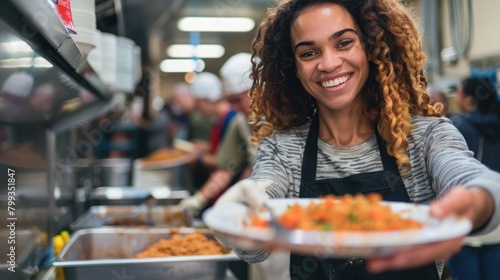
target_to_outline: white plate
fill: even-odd
[[[468,219],[450,217],[441,220],[429,216],[429,206],[406,203],[392,202],[384,202],[394,211],[399,213],[404,217],[411,218],[424,223],[424,227],[417,230],[367,232],[339,231],[322,232],[318,231],[290,230],[286,236],[277,236],[272,228],[251,227],[245,224],[249,216],[247,209],[244,205],[236,203],[221,205],[208,209],[203,216],[204,223],[215,231],[218,238],[227,245],[235,248],[248,249],[259,247],[280,248],[291,251],[296,253],[334,257],[364,257],[388,255],[400,250],[414,245],[446,240],[469,233],[472,228],[472,223]],[[318,202],[318,199],[273,199],[266,202],[274,211],[276,215],[280,215],[291,205],[298,203],[305,207],[313,200]]]

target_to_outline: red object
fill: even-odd
[[[210,132],[210,146],[209,153],[211,154],[215,154],[217,150],[220,143],[222,137],[221,133],[224,122],[224,118],[220,119],[219,119],[217,123],[213,126]]]
[[[56,2],[56,7],[59,14],[61,20],[68,31],[73,34],[77,34],[74,27],[71,8],[70,1],[71,0],[58,0],[57,4]]]

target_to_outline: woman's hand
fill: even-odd
[[[481,227],[491,218],[494,208],[493,198],[489,192],[481,188],[469,188],[457,187],[452,189],[440,199],[431,204],[431,215],[437,218],[443,218],[450,215],[456,215],[470,219],[473,223],[474,230]],[[395,270],[420,267],[438,260],[446,260],[461,249],[465,235],[456,238],[424,245],[420,245],[406,249],[388,257],[368,259],[367,267],[371,272],[376,273],[388,270]]]

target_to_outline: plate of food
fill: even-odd
[[[234,203],[215,206],[204,212],[203,220],[207,226],[213,229],[219,239],[229,246],[242,249],[267,248],[278,248],[302,254],[319,255],[330,257],[369,257],[389,255],[399,250],[420,244],[430,243],[454,238],[469,233],[472,228],[471,222],[467,219],[459,217],[435,218],[430,215],[429,206],[419,204],[382,201],[380,196],[376,194],[349,196],[327,196],[322,198],[310,199],[297,198],[293,199],[272,199],[267,201],[265,207],[252,214],[244,204]]]

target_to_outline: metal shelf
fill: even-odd
[[[110,100],[112,94],[108,90],[92,69],[69,33],[64,26],[55,10],[47,0],[4,0],[0,14],[0,18],[21,38],[25,41],[38,53],[84,88],[88,90],[100,99],[106,101]]]

